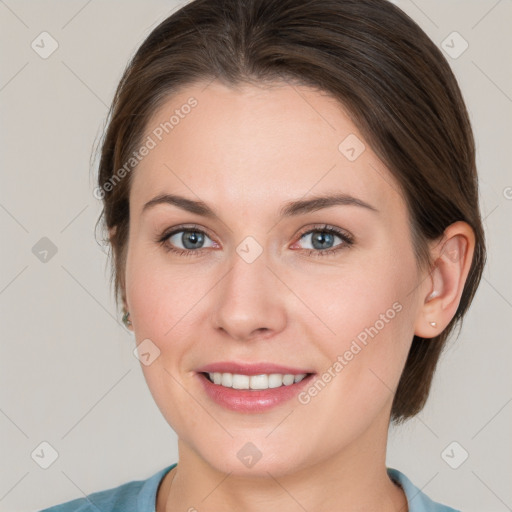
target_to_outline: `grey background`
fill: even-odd
[[[176,437],[154,404],[133,351],[135,338],[120,324],[109,289],[106,253],[95,241],[94,230],[101,203],[93,197],[94,168],[90,161],[93,144],[100,134],[110,101],[127,60],[154,26],[178,6],[175,1],[48,1],[0,0],[0,140],[0,219],[2,234],[0,293],[1,322],[0,389],[0,511],[33,511],[150,475],[177,460]],[[403,0],[395,2],[423,27],[437,45],[450,44],[453,53],[461,50],[461,40],[446,37],[456,30],[470,45],[458,58],[447,57],[458,78],[472,118],[477,143],[482,205],[489,246],[489,260],[480,289],[457,340],[453,339],[439,367],[428,404],[419,416],[390,434],[388,465],[400,469],[432,498],[467,512],[512,511],[511,467],[512,463],[512,390],[511,379],[512,277],[510,268],[512,200],[511,148],[512,76],[510,63],[512,8],[511,0],[445,1]],[[50,33],[60,46],[45,60],[30,45],[44,30]],[[59,456],[46,470],[41,467],[50,452],[41,442],[48,442]],[[40,251],[49,244],[47,237],[58,251],[42,263]],[[460,464],[465,452],[470,455],[456,470],[449,466]]]

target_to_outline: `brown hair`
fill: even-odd
[[[455,316],[443,332],[433,339],[414,338],[392,405],[391,418],[397,424],[418,413],[426,402],[437,362],[450,333],[468,310],[480,281],[486,257],[484,235],[478,204],[478,189],[473,135],[464,102],[456,80],[444,56],[417,24],[398,8],[384,0],[194,0],[175,12],[154,29],[140,47],[127,67],[117,89],[109,114],[108,125],[102,142],[97,191],[103,200],[104,227],[116,230],[109,240],[113,250],[112,275],[115,279],[116,305],[124,294],[124,272],[129,230],[129,195],[132,172],[126,172],[126,163],[141,142],[150,116],[173,93],[193,83],[216,78],[229,85],[286,80],[314,87],[330,94],[343,105],[362,134],[399,183],[409,211],[418,264],[431,266],[427,243],[441,236],[450,224],[461,219],[474,229],[476,243],[472,263]],[[124,165],[125,173],[117,173]]]

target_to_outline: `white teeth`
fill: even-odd
[[[289,374],[285,374],[283,377],[283,384],[286,385],[290,385],[294,383],[294,375]]]
[[[250,377],[246,375],[234,374],[232,376],[232,387],[235,389],[249,389],[250,385]]]
[[[250,376],[241,374],[237,374],[214,372],[208,374],[212,383],[226,387],[237,389],[242,389],[261,390],[280,387],[283,385],[287,386],[299,382],[305,378],[307,374],[300,374],[296,375],[290,374],[263,374]]]
[[[217,378],[218,381],[220,376],[220,384],[226,387],[232,387],[232,385],[233,375],[228,373],[220,374],[222,373],[217,373],[218,377]]]
[[[269,380],[267,375],[261,375],[251,376],[250,379],[250,389],[267,389],[269,386]]]

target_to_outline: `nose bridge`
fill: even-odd
[[[270,285],[267,274],[272,274],[267,267],[269,263],[269,255],[268,250],[264,249],[253,237],[246,237],[235,249],[233,253],[230,257],[230,266],[231,270],[227,277],[229,288],[236,294],[242,292],[249,298],[253,293],[255,296],[265,294],[265,288]]]
[[[228,333],[234,338],[241,340],[250,338],[255,332],[264,330],[268,332],[282,330],[286,321],[284,305],[280,299],[280,295],[276,278],[267,266],[269,262],[268,253],[253,237],[247,237],[236,248],[230,256],[229,271],[219,285],[215,299],[214,324]]]

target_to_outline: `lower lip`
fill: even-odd
[[[279,387],[262,390],[240,390],[226,387],[212,383],[203,373],[197,373],[205,391],[211,400],[224,407],[233,411],[247,413],[257,413],[269,410],[295,397],[304,387],[308,385],[314,374],[308,375],[300,382],[289,385],[283,385]]]

